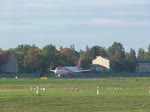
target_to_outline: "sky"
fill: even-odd
[[[96,46],[102,46],[108,48],[115,42],[121,42],[126,51],[128,51],[132,48],[137,51],[140,48],[147,49],[150,43],[150,0],[0,0],[0,48],[4,50],[11,48],[15,48],[19,45],[24,44],[28,44],[32,45],[34,44],[40,48],[43,48],[45,45],[52,44],[56,46],[59,49],[60,46],[66,47],[70,47],[71,44],[74,44],[76,50],[85,50],[87,44],[89,47]]]

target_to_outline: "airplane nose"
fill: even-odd
[[[56,77],[60,77],[60,74],[58,72],[60,71],[56,70],[54,72]]]
[[[57,70],[55,70],[54,73],[57,74]]]

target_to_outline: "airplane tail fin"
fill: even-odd
[[[53,72],[56,70],[52,70],[50,66],[50,71]]]
[[[77,65],[78,70],[81,70],[81,56],[80,58]]]

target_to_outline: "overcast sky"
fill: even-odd
[[[72,44],[76,45],[75,46],[76,50],[83,49],[84,51],[87,44],[90,47],[97,45],[102,46],[107,48],[112,45],[114,41],[121,42],[127,52],[131,48],[136,50],[141,47],[146,49],[150,43],[150,0],[0,0],[0,48],[5,50],[9,48],[14,48],[21,44],[34,44],[41,48],[46,45],[51,44],[56,45],[57,49],[61,46],[68,47]]]

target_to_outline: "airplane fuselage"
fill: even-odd
[[[54,73],[58,75],[58,76],[68,74],[72,77],[74,76],[73,73],[74,72],[78,71],[78,68],[76,67],[57,67],[54,71]]]

